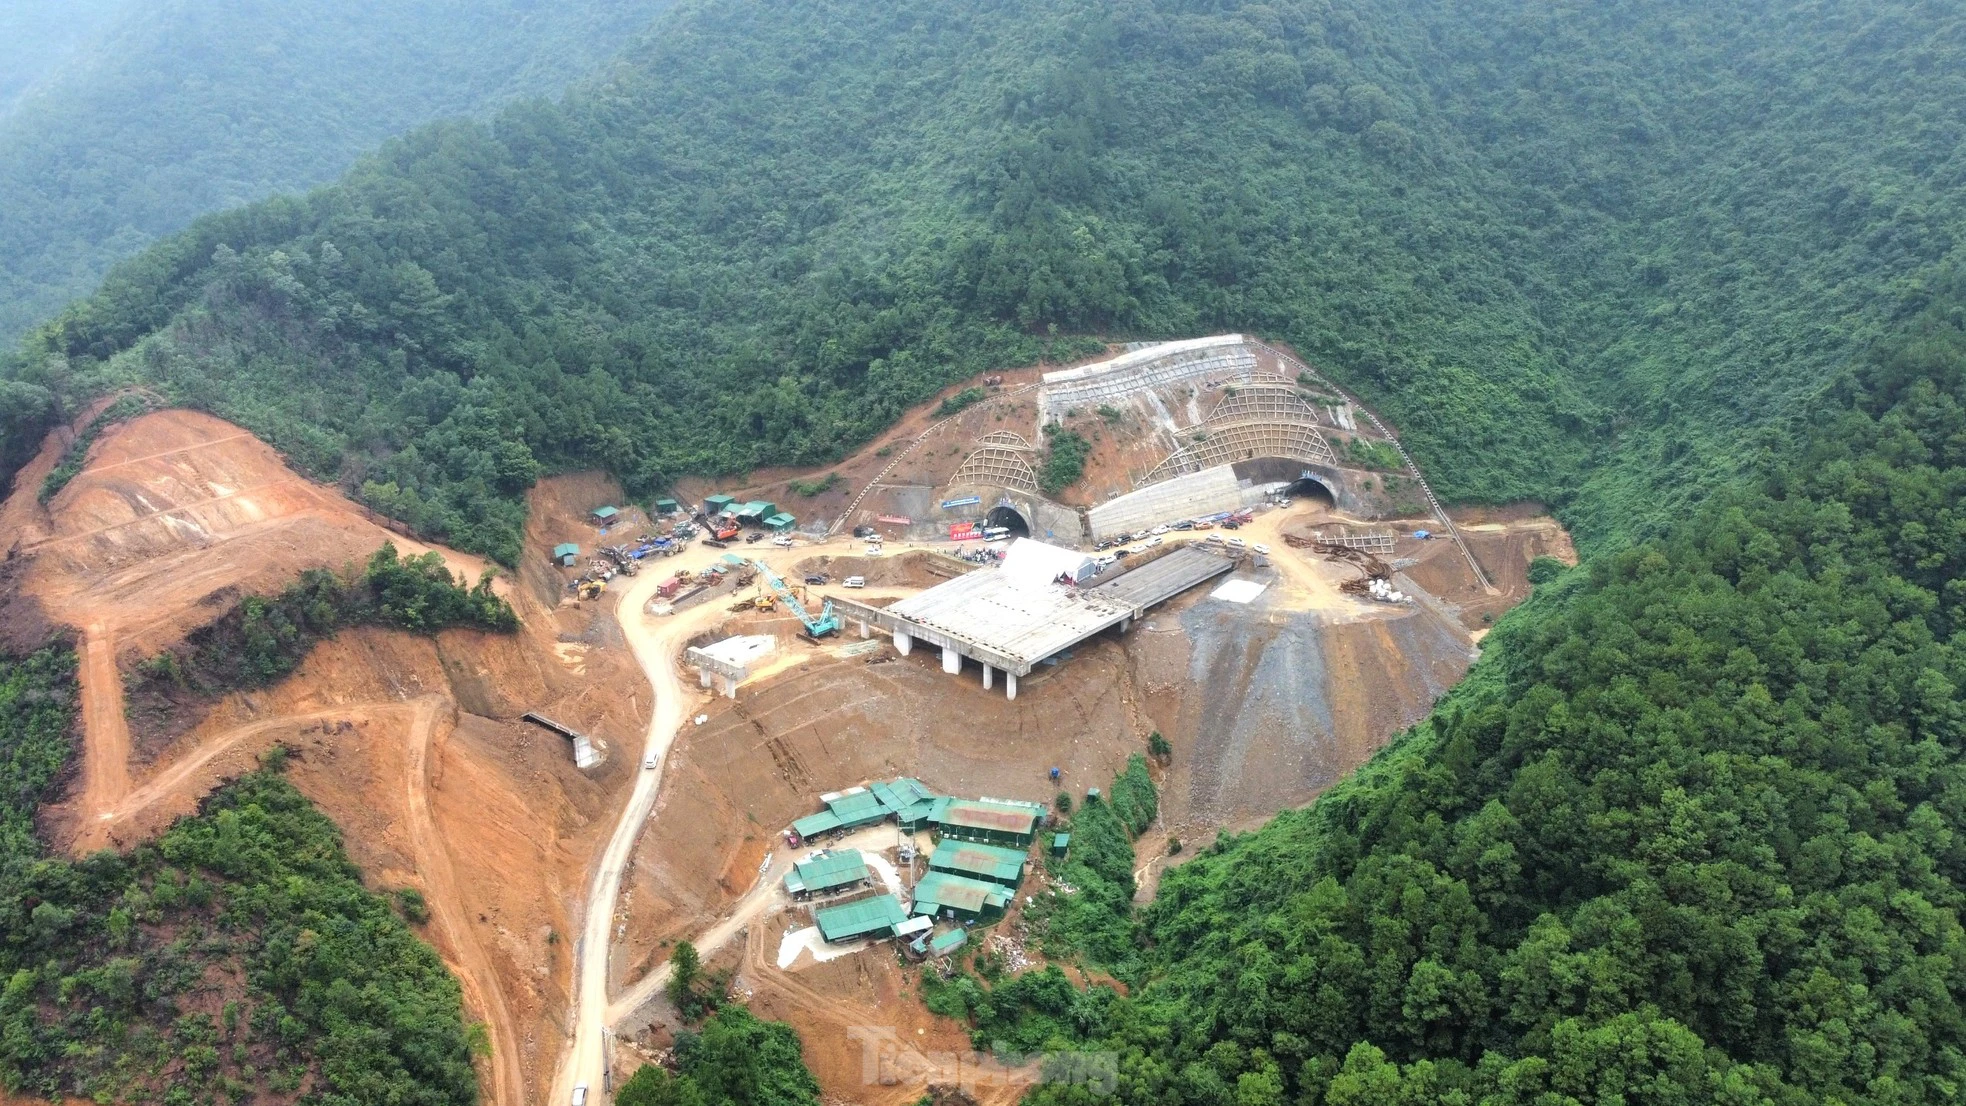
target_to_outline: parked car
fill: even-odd
[[[826,574],[813,574],[804,576],[804,582],[809,585],[823,585],[827,583],[829,578]]]
[[[1272,550],[1264,544],[1260,543],[1256,543],[1251,546],[1252,550],[1259,555],[1268,556]]]
[[[866,583],[864,577],[856,575],[847,577],[843,582],[843,586],[850,589],[857,589],[864,588]]]
[[[1239,550],[1245,548],[1247,544],[1244,539],[1237,537],[1228,538],[1226,544],[1230,547]]]
[[[658,758],[656,753],[651,751],[643,758],[642,767],[645,770],[653,770],[657,765]]]
[[[1160,524],[1153,527],[1149,532],[1150,535],[1163,535],[1169,532],[1169,526],[1165,524]]]

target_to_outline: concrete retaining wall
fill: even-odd
[[[1123,532],[1136,532],[1164,522],[1231,511],[1260,502],[1283,482],[1257,482],[1239,478],[1231,465],[1222,465],[1155,484],[1123,495],[1090,509],[1088,519],[1094,540],[1103,540]]]

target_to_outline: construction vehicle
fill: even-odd
[[[581,582],[576,586],[576,598],[583,600],[589,600],[600,597],[605,588],[605,581],[595,579]]]
[[[741,530],[734,517],[723,515],[711,521],[712,535],[718,541],[729,541],[737,537]]]
[[[819,614],[815,615],[808,611],[804,603],[791,586],[762,561],[752,560],[752,564],[769,586],[772,592],[798,617],[811,637],[818,638],[840,629],[843,624],[841,618],[836,614],[831,599],[825,601]]]

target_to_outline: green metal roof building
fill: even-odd
[[[839,829],[849,829],[883,820],[891,814],[890,810],[867,788],[856,787],[846,791],[820,796],[828,810],[796,820],[792,825],[793,830],[805,838]]]
[[[932,871],[921,879],[914,889],[914,913],[971,920],[980,920],[1000,915],[1009,905],[1013,892],[1008,888],[996,884],[945,873]]]
[[[618,514],[617,508],[610,506],[602,506],[594,509],[591,517],[600,522],[605,523],[613,521]]]
[[[907,914],[893,895],[885,894],[815,911],[814,918],[826,942],[841,942],[866,937],[892,936],[895,926],[906,920]]]
[[[825,893],[861,884],[870,880],[871,874],[859,850],[849,850],[823,852],[797,864],[784,878],[784,884],[788,892],[796,896]]]
[[[935,848],[929,860],[931,870],[983,880],[1014,888],[1020,884],[1025,870],[1026,854],[1010,848],[944,838]]]
[[[680,507],[676,499],[665,497],[655,499],[654,506],[657,512],[665,514],[674,513]]]
[[[829,810],[839,818],[842,827],[851,828],[880,821],[887,817],[889,812],[869,789],[856,787],[843,792],[821,796]]]
[[[926,824],[938,801],[942,798],[920,781],[909,777],[903,777],[888,781],[878,781],[870,785],[870,789],[885,808],[895,815],[901,829],[906,832],[915,832]]]
[[[768,501],[749,501],[742,504],[734,504],[728,509],[741,521],[758,522],[771,515],[778,513],[777,505]]]
[[[761,523],[768,529],[777,533],[783,533],[791,531],[796,523],[796,517],[788,513],[780,512],[764,518]]]
[[[1038,823],[1045,809],[1037,804],[991,800],[951,800],[929,816],[942,835],[960,840],[1028,848],[1034,840]]]
[[[553,548],[553,559],[563,567],[571,567],[576,564],[579,554],[579,546],[575,543],[562,543]]]
[[[794,821],[791,828],[802,838],[810,839],[814,836],[841,828],[841,822],[837,815],[827,810]]]
[[[735,502],[734,497],[726,494],[717,494],[706,497],[703,503],[705,513],[713,516],[721,513],[728,509]]]
[[[935,956],[946,956],[967,943],[967,932],[959,928],[949,930],[934,936],[928,943],[928,954]]]

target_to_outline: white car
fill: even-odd
[[[773,539],[773,544],[779,547],[788,548],[793,545],[793,540],[788,536],[780,536]]]
[[[654,752],[650,752],[645,757],[642,763],[643,770],[652,770],[657,766],[658,758]]]
[[[1225,539],[1219,532],[1211,532],[1205,540],[1206,542],[1220,544],[1224,543]]]
[[[1268,556],[1271,552],[1270,548],[1264,544],[1260,543],[1255,543],[1250,548],[1256,553],[1260,555]]]
[[[866,584],[864,576],[849,576],[842,582],[844,587],[851,589],[857,589],[864,588]]]
[[[1232,548],[1237,549],[1241,549],[1246,548],[1247,543],[1242,538],[1236,537],[1226,538],[1226,544]]]
[[[1163,535],[1169,532],[1170,527],[1165,524],[1155,525],[1150,531],[1151,535]]]
[[[882,555],[882,547],[878,545],[868,545],[864,551],[865,555],[872,557]]]
[[[1155,547],[1163,544],[1166,539],[1162,536],[1156,535],[1147,542],[1147,547]]]

